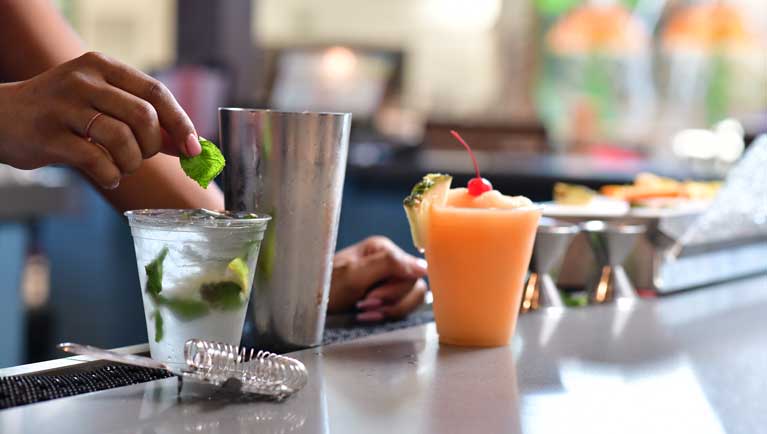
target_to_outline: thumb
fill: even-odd
[[[190,157],[198,155],[201,151],[201,147],[195,135],[190,134],[185,142],[182,146],[174,142],[169,133],[163,128],[161,129],[162,141],[162,147],[161,152],[173,156],[180,156],[182,155]]]
[[[399,249],[394,246],[394,248],[382,250],[362,258],[359,269],[364,273],[363,279],[368,287],[378,282],[393,278],[414,280],[425,276],[427,272],[427,268],[426,261],[408,254]]]

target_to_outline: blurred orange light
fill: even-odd
[[[324,52],[321,61],[322,69],[327,77],[334,79],[346,79],[353,75],[358,61],[356,54],[348,48],[338,46],[329,48]]]

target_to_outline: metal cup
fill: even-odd
[[[581,224],[581,229],[586,233],[597,263],[597,268],[587,285],[590,302],[597,304],[619,299],[632,299],[637,298],[634,288],[622,265],[625,259],[633,249],[639,237],[645,230],[644,225],[634,224],[611,223],[600,221],[589,221]]]
[[[347,156],[351,113],[299,113],[237,108],[219,108],[220,145],[227,161],[222,179],[227,209],[237,211],[257,211],[271,215],[272,220],[263,240],[251,298],[254,324],[255,346],[278,353],[319,345],[322,339],[337,232]]]
[[[543,307],[563,308],[564,304],[554,281],[549,273],[560,264],[567,249],[573,237],[580,231],[577,225],[542,217],[537,230],[536,239],[529,268],[529,274],[524,289],[520,311],[525,312],[536,310]]]

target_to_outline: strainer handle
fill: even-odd
[[[126,354],[122,354],[112,351],[88,345],[77,344],[77,343],[66,342],[58,344],[58,348],[65,352],[81,355],[89,356],[100,359],[137,366],[156,369],[170,370],[166,365],[162,363],[147,357]]]

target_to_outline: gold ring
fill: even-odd
[[[90,130],[92,126],[96,119],[102,115],[104,113],[98,112],[92,116],[88,122],[85,131],[85,137],[87,141],[92,142],[92,139],[90,135]]]

